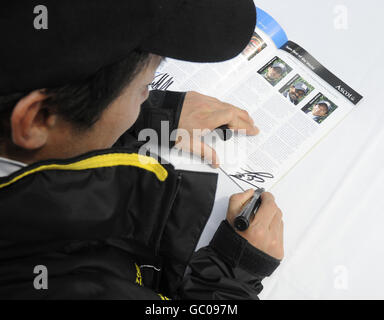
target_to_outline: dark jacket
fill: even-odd
[[[136,153],[141,145],[136,138],[140,129],[149,127],[159,130],[159,121],[164,120],[170,121],[170,130],[177,128],[184,97],[182,93],[154,91],[143,106],[140,116],[134,127],[124,134],[112,149],[96,151],[68,160],[49,160],[30,165],[7,177],[0,178],[0,299],[247,299],[255,299],[262,289],[261,280],[272,273],[280,262],[254,248],[236,233],[226,221],[222,223],[209,246],[195,252],[195,248],[213,207],[217,178],[216,174],[175,170],[173,166]],[[37,276],[34,272],[36,266],[45,266],[48,271],[48,289],[35,290],[34,283]],[[187,264],[191,271],[185,276]]]

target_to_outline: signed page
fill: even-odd
[[[248,111],[260,131],[259,136],[249,137],[236,135],[225,143],[213,135],[207,138],[206,142],[212,145],[218,153],[222,170],[243,190],[251,188],[264,188],[268,190],[275,184],[333,128],[353,110],[362,97],[331,73],[301,47],[287,40],[279,49],[273,40],[257,27],[250,42],[242,54],[229,61],[213,64],[200,64],[169,60],[159,70],[152,85],[153,89],[180,91],[195,91],[212,96]]]
[[[355,108],[356,105],[285,51],[276,49],[263,61],[259,59],[259,65],[251,68],[238,84],[219,92],[216,96],[224,101],[247,110],[260,130],[260,134],[255,137],[247,137],[235,135],[230,141],[224,143],[218,140],[214,143],[222,164],[222,170],[243,190],[251,188],[264,188],[268,190],[276,183],[301,159],[331,130]],[[281,78],[274,79],[268,75],[273,65],[281,65],[285,72]]]

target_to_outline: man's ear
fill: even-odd
[[[50,128],[54,125],[56,117],[54,115],[50,115],[43,107],[43,102],[47,97],[42,90],[36,90],[19,100],[14,109],[11,116],[11,130],[13,143],[24,149],[31,150],[39,149],[45,145],[49,136]]]

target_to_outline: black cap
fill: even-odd
[[[102,67],[122,59],[132,51],[137,49],[168,57],[195,62],[218,62],[232,58],[240,53],[250,41],[256,22],[256,9],[252,0],[94,0],[37,1],[26,0],[22,1],[8,1],[0,6],[0,33],[1,37],[0,64],[0,94],[5,94],[63,85],[87,77]],[[34,23],[40,12],[33,10],[39,5],[44,5],[48,12],[48,29],[36,29]]]

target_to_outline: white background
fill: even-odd
[[[258,0],[258,6],[273,16],[287,32],[289,39],[299,44],[349,85],[363,95],[364,99],[348,117],[335,129],[272,190],[284,214],[285,228],[285,245],[286,257],[273,276],[263,282],[265,287],[260,298],[265,299],[384,299],[384,117],[384,47],[382,35],[384,28],[384,2],[377,0],[359,1],[355,0],[341,1],[327,0],[317,1],[297,0],[293,2],[278,0]],[[224,218],[230,194],[238,192],[236,186],[220,173],[215,207],[206,233],[214,232],[213,228]],[[347,11],[347,29],[337,29],[334,25],[340,11],[334,11],[341,4]],[[206,235],[201,238],[200,246],[210,241]]]

